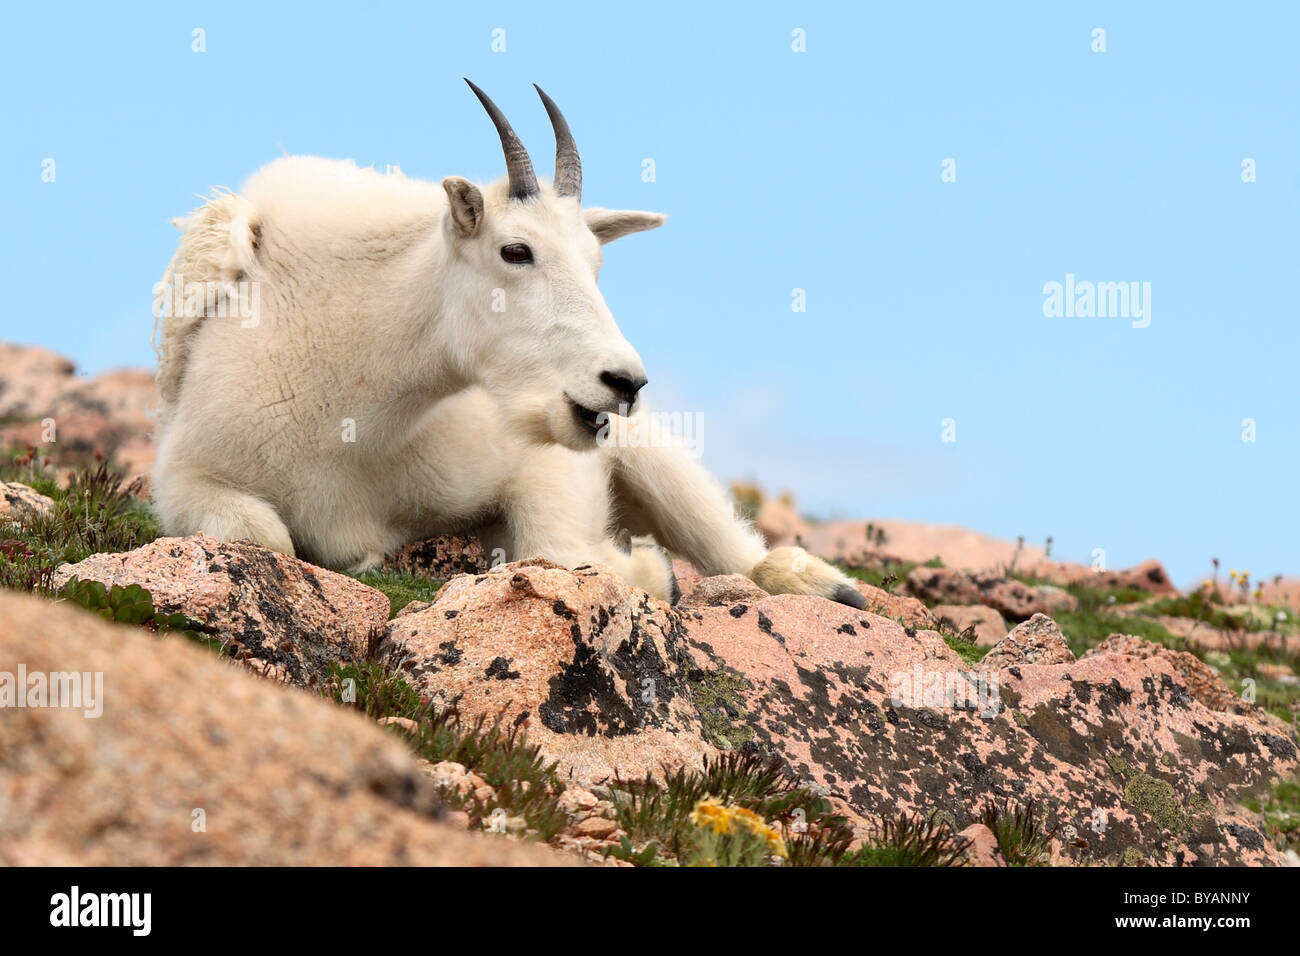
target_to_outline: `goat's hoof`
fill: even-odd
[[[842,572],[826,562],[807,553],[804,549],[796,547],[783,547],[775,549],[756,565],[749,576],[753,581],[770,594],[794,594],[820,596],[861,610],[866,608],[866,600]]]

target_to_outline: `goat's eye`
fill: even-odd
[[[514,264],[525,264],[533,262],[533,254],[531,249],[528,245],[521,243],[513,243],[501,247],[501,255],[504,261]]]

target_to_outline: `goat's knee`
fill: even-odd
[[[602,541],[591,560],[610,568],[618,574],[628,583],[669,604],[675,604],[681,595],[677,580],[673,571],[671,560],[667,553],[649,538],[637,538],[630,542]]]
[[[271,550],[294,556],[295,549],[289,530],[274,507],[260,498],[211,481],[182,479],[166,482],[155,496],[154,502],[165,534],[180,536],[204,532],[223,541],[246,540]]]

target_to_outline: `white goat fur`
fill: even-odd
[[[317,158],[286,157],[263,168],[238,193],[217,194],[180,224],[184,233],[163,282],[211,283],[230,299],[238,282],[258,283],[261,307],[255,321],[163,313],[156,328],[162,410],[153,498],[166,533],[181,535],[204,531],[224,540],[244,539],[329,566],[368,569],[403,544],[443,532],[477,530],[512,560],[540,554],[567,566],[600,562],[661,599],[669,597],[675,583],[662,550],[619,543],[618,528],[649,536],[709,574],[744,573],[770,592],[816,594],[856,602],[839,571],[792,548],[768,552],[714,479],[680,447],[601,447],[574,420],[573,403],[604,412],[618,408],[599,379],[602,369],[641,369],[640,359],[618,330],[596,286],[601,242],[661,224],[658,214],[587,209],[543,185],[540,196],[527,204],[509,200],[504,181],[481,189],[454,177],[440,185]],[[526,241],[537,258],[531,267],[502,262],[500,245]],[[355,441],[344,441],[345,419],[354,422]],[[503,293],[506,311],[492,311]]]

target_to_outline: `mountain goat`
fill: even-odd
[[[165,532],[244,539],[325,565],[367,570],[405,543],[443,532],[478,529],[488,549],[502,548],[511,560],[540,554],[570,567],[599,562],[659,598],[672,600],[676,587],[670,561],[644,535],[710,574],[742,573],[770,592],[821,595],[862,608],[864,599],[837,569],[794,548],[768,551],[708,472],[680,445],[621,440],[645,418],[643,361],[620,332],[597,286],[602,244],[664,223],[659,213],[581,207],[581,164],[568,123],[539,87],[557,142],[554,184],[539,183],[524,147],[495,103],[470,83],[498,131],[508,177],[484,188],[454,176],[438,185],[319,158],[284,157],[259,170],[238,193],[216,194],[189,217],[155,303],[160,421],[153,498]]]

